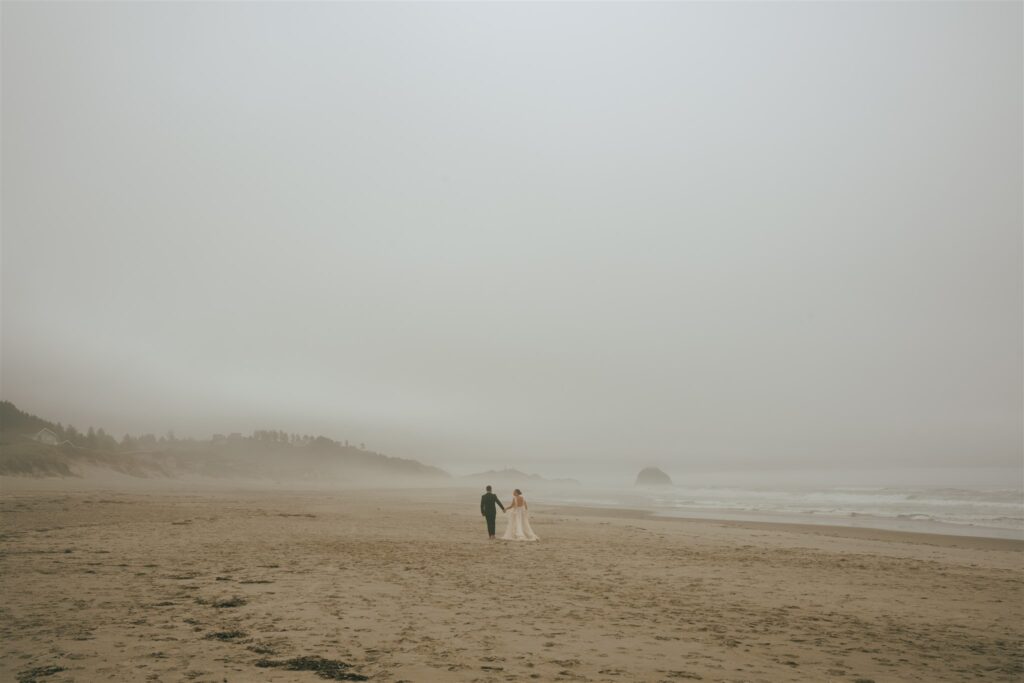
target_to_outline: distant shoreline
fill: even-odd
[[[939,535],[979,537],[1024,541],[1024,495],[1013,490],[963,489],[916,487],[864,491],[825,488],[817,489],[738,489],[732,488],[684,489],[667,487],[663,490],[587,492],[538,497],[551,504],[616,509],[628,508],[659,518],[804,525],[815,527],[834,527]]]
[[[910,543],[976,549],[1024,552],[1024,539],[984,535],[980,532],[998,532],[1002,530],[979,527],[970,527],[976,533],[962,534],[925,531],[895,530],[864,526],[851,526],[827,523],[810,523],[795,521],[736,519],[716,517],[711,512],[708,517],[698,516],[666,515],[650,510],[613,507],[579,506],[564,504],[544,504],[543,509],[581,516],[589,516],[666,521],[694,524],[708,524],[752,530],[764,530],[789,532],[841,538]]]

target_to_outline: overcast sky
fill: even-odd
[[[330,436],[465,472],[506,465],[562,475],[592,467],[660,464],[669,469],[754,466],[1022,466],[1022,272],[1022,3],[660,4],[24,4],[4,2],[2,18],[2,394],[26,410],[82,428],[195,435],[268,428]]]

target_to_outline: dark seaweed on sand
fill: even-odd
[[[276,654],[276,652],[273,648],[266,645],[258,643],[251,645],[246,648],[255,653],[260,654]]]
[[[230,597],[232,598],[208,600],[204,598],[196,598],[196,603],[204,605],[209,605],[215,608],[231,608],[241,606],[247,604],[247,600],[245,598],[238,596]]]
[[[19,672],[17,678],[18,683],[35,683],[40,678],[50,676],[59,672],[67,670],[62,666],[49,665],[51,666],[39,667]]]
[[[213,639],[226,641],[244,637],[247,635],[244,631],[236,630],[226,631],[212,632],[203,637],[206,639]]]
[[[256,661],[255,666],[262,668],[279,667],[294,671],[312,671],[322,678],[330,680],[355,681],[364,681],[369,680],[367,676],[348,672],[352,665],[336,660],[330,660],[315,656],[304,656],[282,661],[275,661],[264,659]]]

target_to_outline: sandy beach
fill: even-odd
[[[86,491],[16,491],[6,484],[2,499],[2,681],[304,681],[331,680],[412,681],[1020,681],[1024,675],[1024,542],[816,527],[660,519],[638,513],[532,505],[532,521],[540,543],[488,542],[474,491],[137,493]]]

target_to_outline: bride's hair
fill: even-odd
[[[514,494],[517,495],[522,495],[522,494],[521,490],[517,488],[517,489],[514,490]]]

